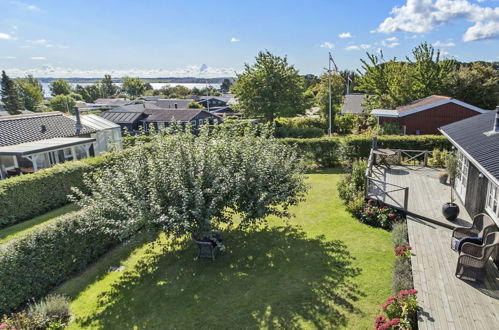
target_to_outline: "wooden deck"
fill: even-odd
[[[455,201],[460,207],[461,212],[457,220],[453,222],[446,220],[442,214],[442,205],[450,200],[450,185],[439,183],[438,174],[444,170],[418,166],[394,166],[389,169],[384,167],[374,166],[372,170],[371,176],[377,180],[370,185],[367,192],[367,197],[380,200],[387,204],[402,209],[404,206],[404,190],[398,190],[394,185],[402,187],[409,187],[408,192],[408,202],[407,211],[411,214],[430,221],[435,221],[439,224],[446,227],[451,228],[458,226],[468,226],[471,222],[470,216],[455,194]],[[387,195],[384,191],[390,192]]]
[[[412,267],[415,289],[419,290],[418,301],[420,308],[418,324],[420,329],[499,329],[499,272],[491,260],[489,263],[486,280],[482,283],[462,281],[455,277],[455,272],[458,254],[450,248],[451,229],[460,225],[470,225],[470,217],[457,197],[455,202],[460,205],[461,212],[459,218],[456,222],[447,221],[441,214],[441,206],[450,200],[450,186],[439,183],[438,175],[442,170],[418,166],[395,166],[390,169],[374,166],[370,176],[378,180],[368,187],[367,193],[369,197],[381,200],[390,205],[400,208],[404,206],[404,191],[395,186],[409,187],[407,200],[409,241],[412,248]]]
[[[484,283],[479,283],[463,281],[454,276],[458,255],[450,247],[451,230],[443,227],[420,220],[409,215],[408,220],[409,240],[412,247],[412,267],[415,289],[419,291],[417,304],[421,307],[418,324],[420,330],[427,329],[499,329],[499,272],[491,260],[487,269],[487,277]]]

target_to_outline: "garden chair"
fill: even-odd
[[[222,236],[220,232],[215,232],[211,235],[207,236],[202,240],[196,238],[192,236],[193,241],[198,245],[199,251],[198,258],[210,259],[215,260],[216,255],[220,249],[219,245],[212,240],[206,238],[212,235],[215,240],[219,242],[223,242]]]
[[[494,222],[491,217],[484,213],[476,215],[473,219],[473,223],[471,227],[458,227],[453,230],[451,240],[451,249],[457,240],[467,237],[480,237],[484,238],[488,233],[499,230]]]
[[[468,280],[483,281],[486,265],[489,259],[498,248],[499,250],[499,232],[496,231],[487,235],[484,239],[483,245],[479,245],[468,242],[463,244],[460,255],[458,259],[455,276],[459,278]]]

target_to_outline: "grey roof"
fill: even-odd
[[[362,104],[363,103],[365,98],[365,94],[359,93],[353,93],[349,94],[346,94],[344,100],[341,112],[343,114],[364,114]]]
[[[154,110],[148,111],[149,115],[146,120],[147,122],[166,121],[189,121],[196,117],[196,116],[202,112],[205,112],[211,115],[209,112],[202,110],[184,109],[182,110]]]
[[[473,160],[477,163],[499,182],[499,133],[488,135],[484,134],[493,130],[496,111],[487,111],[486,113],[478,115],[447,125],[440,128],[441,132],[447,137],[459,148],[465,151]]]
[[[0,117],[0,146],[5,146],[14,145],[22,143],[61,137],[70,137],[76,135],[75,126],[75,120],[71,117],[59,112],[47,112],[45,113],[38,113],[18,115]],[[84,125],[80,133],[82,135],[96,132],[96,130]]]
[[[62,138],[55,138],[23,143],[15,145],[4,146],[0,147],[0,155],[15,155],[22,156],[57,149],[66,148],[72,146],[91,143],[97,139],[93,138],[73,137],[72,138],[66,137]]]
[[[109,110],[102,113],[100,116],[107,120],[117,124],[132,124],[139,120],[144,116],[143,112],[120,111],[113,110]]]
[[[148,104],[154,104],[156,107],[164,109],[184,109],[188,108],[188,104],[193,101],[195,100],[192,99],[159,99],[153,102],[148,102]],[[177,107],[174,106],[177,105]]]
[[[123,98],[99,98],[94,101],[95,104],[104,105],[118,106],[123,105],[130,103],[130,100],[127,100]]]
[[[209,99],[214,99],[225,102],[226,104],[231,98],[232,100],[233,96],[232,94],[221,94],[223,95],[215,96],[199,96],[199,101],[201,101]]]
[[[142,112],[146,110],[147,109],[157,109],[161,108],[159,107],[153,103],[149,102],[143,102],[145,103],[130,104],[122,106],[116,108],[111,110],[111,111],[124,112]]]
[[[111,129],[116,128],[120,129],[119,125],[100,116],[95,114],[88,114],[90,115],[85,115],[81,116],[81,123],[86,126],[93,128],[100,131],[101,130]]]

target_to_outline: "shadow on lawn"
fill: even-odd
[[[307,238],[304,232],[292,227],[275,227],[256,231],[234,230],[226,233],[226,244],[229,250],[214,261],[195,259],[196,250],[189,241],[172,251],[165,245],[162,253],[152,249],[135,269],[124,272],[121,280],[100,296],[98,311],[84,319],[77,319],[76,323],[81,326],[95,326],[105,328],[250,328],[273,327],[294,329],[301,328],[300,319],[319,328],[334,328],[346,325],[348,313],[360,313],[353,304],[361,294],[349,280],[359,274],[361,270],[351,267],[352,258],[341,241],[326,241],[325,237]]]

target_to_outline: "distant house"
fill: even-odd
[[[361,115],[366,113],[364,108],[362,106],[365,100],[365,94],[361,93],[351,93],[345,95],[342,107],[341,114],[357,114]]]
[[[190,103],[195,100],[193,99],[159,99],[151,103],[155,106],[159,108],[166,109],[187,109],[189,104]]]
[[[147,116],[144,121],[147,127],[153,126],[157,131],[168,127],[171,123],[176,122],[186,123],[189,122],[193,128],[197,128],[202,125],[207,124],[217,124],[222,122],[222,117],[204,110],[198,109],[193,109],[171,110],[162,109],[158,110],[147,110],[146,112]]]
[[[216,116],[229,117],[239,117],[243,116],[241,114],[236,112],[229,106],[224,106],[220,107],[210,108],[210,110],[209,112],[218,115]]]
[[[94,101],[94,104],[99,106],[113,108],[119,107],[130,103],[132,101],[122,98],[99,98]]]
[[[199,97],[198,103],[202,105],[203,107],[207,108],[220,107],[227,106],[227,102],[231,99],[230,97],[218,96],[203,96]]]
[[[10,176],[35,172],[41,169],[50,167],[58,163],[90,157],[107,150],[111,147],[111,143],[97,143],[98,140],[102,140],[101,134],[108,135],[110,129],[114,128],[113,139],[119,149],[121,145],[121,134],[112,123],[102,120],[94,124],[90,124],[91,118],[81,120],[79,114],[75,117],[69,116],[59,112],[49,112],[45,113],[39,113],[16,115],[0,117],[0,178],[4,179]]]
[[[371,111],[372,115],[377,117],[379,124],[390,123],[394,123],[400,125],[405,134],[439,134],[439,127],[459,121],[488,111],[455,99],[445,96],[433,95],[402,106],[400,106],[395,109],[375,109]]]
[[[131,133],[137,132],[143,126],[143,122],[146,117],[144,110],[146,109],[143,109],[139,111],[113,110],[106,111],[100,114],[101,117],[118,125],[121,127],[122,131],[126,130]]]
[[[488,213],[499,226],[499,107],[496,111],[492,111],[444,126],[440,128],[441,133],[454,145],[458,152],[458,172],[454,182],[454,187],[468,212],[472,216],[484,212]]]

